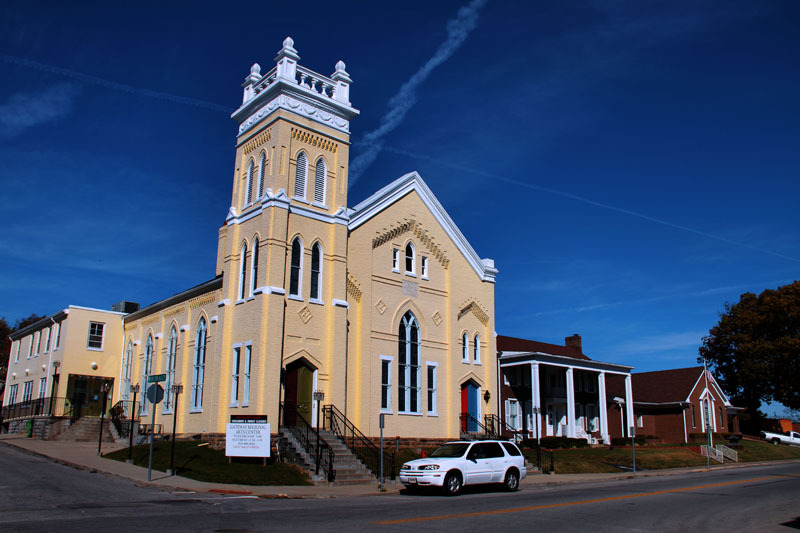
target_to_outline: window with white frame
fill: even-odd
[[[46,336],[45,340],[45,344],[44,353],[45,353],[49,352],[50,348],[52,329],[53,328],[47,328],[45,332]]]
[[[44,378],[40,378],[39,385],[39,389],[38,393],[37,398],[41,399],[46,397],[46,391],[47,377],[42,377]]]
[[[480,337],[476,334],[474,338],[473,353],[473,360],[475,364],[480,364]]]
[[[311,263],[310,294],[310,300],[319,301],[321,300],[321,279],[322,257],[322,251],[320,243],[315,243],[312,248]]]
[[[302,277],[302,261],[303,257],[302,244],[298,236],[292,242],[290,264],[290,279],[289,296],[300,296]]]
[[[123,358],[122,371],[123,369],[123,380],[121,394],[122,399],[128,399],[131,385],[131,377],[133,353],[133,343],[130,339],[126,346]]]
[[[104,324],[96,322],[89,322],[89,328],[87,344],[88,349],[97,350],[102,350],[103,344]]]
[[[437,415],[437,363],[428,362],[426,363],[427,383],[427,397],[428,415]]]
[[[466,331],[462,336],[462,362],[469,362],[469,343]]]
[[[327,166],[324,160],[321,156],[317,161],[315,167],[314,203],[325,205],[326,183]]]
[[[400,271],[400,262],[399,264],[400,258],[400,250],[396,248],[395,247],[392,251],[392,269],[395,273]]]
[[[643,415],[640,411],[635,414],[636,420],[636,427],[639,428],[643,428],[644,425],[643,420]]]
[[[398,355],[398,411],[402,413],[420,413],[420,387],[419,326],[414,315],[408,310],[401,320],[399,328]]]
[[[233,351],[232,370],[231,385],[231,407],[235,407],[238,406],[239,378],[239,371],[241,352],[241,345],[237,346],[234,346]]]
[[[252,258],[251,263],[250,286],[250,296],[252,296],[257,287],[257,283],[259,262],[259,241],[258,237],[254,237],[253,241]]]
[[[390,413],[392,412],[391,399],[392,373],[392,357],[381,356],[381,411]]]
[[[151,374],[153,353],[154,349],[154,342],[152,334],[148,334],[145,346],[144,358],[142,368],[142,380],[141,378],[142,387],[145,388],[148,386],[148,378]],[[148,402],[144,400],[141,404],[141,413],[147,413],[148,407]]]
[[[61,322],[59,322],[55,324],[56,330],[56,335],[55,340],[54,349],[58,349],[60,345],[61,329]]]
[[[266,154],[263,150],[260,155],[259,172],[258,198],[262,197],[264,193],[265,178],[266,166],[267,161]]]
[[[428,279],[429,275],[429,261],[427,256],[422,256],[421,259],[421,275],[422,279]]]
[[[38,356],[41,352],[41,333],[42,332],[38,331],[35,334],[35,341],[36,349],[35,356]]]
[[[29,347],[27,358],[29,359],[33,356],[34,339],[33,335],[32,335],[28,337]]]
[[[599,430],[599,427],[597,413],[598,410],[596,405],[592,404],[588,404],[586,408],[587,417],[588,421],[587,426],[587,432],[591,433]]]
[[[238,292],[238,299],[242,301],[245,297],[246,281],[247,263],[246,259],[247,253],[247,246],[246,242],[242,244],[240,254],[240,266]]]
[[[21,340],[17,340],[19,341],[16,341],[15,362],[19,362],[20,352],[21,344]]]
[[[17,399],[18,389],[18,384],[14,384],[9,387],[8,405],[12,405],[16,403]]]
[[[254,169],[254,162],[252,158],[249,160],[246,179],[245,204],[250,204],[252,201],[252,193]]]
[[[199,321],[195,338],[195,345],[192,384],[191,410],[201,410],[203,402],[204,371],[206,354],[207,328],[205,318],[201,317]]]
[[[242,406],[245,407],[249,406],[250,384],[251,363],[252,355],[252,345],[248,343],[245,347],[244,376],[243,383],[243,393]]]
[[[172,386],[175,382],[175,368],[178,345],[178,333],[177,328],[173,325],[170,330],[168,340],[168,346],[165,370],[166,375],[165,392],[163,410],[167,412],[171,412],[173,407],[172,402],[173,395],[171,391]]]
[[[720,428],[724,428],[724,410],[722,406],[719,406],[719,414]]]
[[[511,428],[515,430],[521,430],[521,420],[518,400],[514,399],[507,399],[506,402],[506,424]]]
[[[691,424],[693,428],[696,427],[696,411],[695,406],[692,402],[691,407]]]
[[[408,242],[405,248],[405,274],[415,276],[415,249],[412,243]]]
[[[294,189],[294,198],[305,200],[306,196],[306,179],[308,171],[308,158],[304,152],[300,152],[297,157],[296,166],[296,171]]]
[[[24,382],[23,396],[22,401],[26,403],[32,400],[33,380]]]

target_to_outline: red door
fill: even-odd
[[[469,388],[466,384],[462,385],[461,392],[461,431],[466,434],[468,427],[468,417],[466,416],[468,412],[468,392]]]

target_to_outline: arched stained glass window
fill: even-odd
[[[398,412],[420,413],[420,352],[419,326],[414,314],[408,311],[401,320],[398,333]]]

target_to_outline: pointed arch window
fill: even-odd
[[[253,182],[254,166],[254,162],[251,158],[248,165],[247,175],[246,190],[246,198],[245,203],[249,205],[252,201]]]
[[[405,248],[405,273],[408,275],[415,275],[415,249],[412,243],[409,242]]]
[[[164,412],[172,411],[173,406],[172,403],[173,394],[171,394],[171,388],[175,381],[175,365],[177,353],[178,339],[177,330],[173,324],[170,330],[168,341],[168,345],[166,365],[165,369],[166,377],[164,401]]]
[[[240,254],[240,272],[238,290],[238,299],[243,300],[245,296],[247,266],[246,262],[247,250],[247,244],[243,242]]]
[[[296,171],[294,191],[294,195],[296,198],[305,200],[306,196],[306,182],[308,170],[308,159],[304,152],[300,152],[297,157],[296,166]]]
[[[325,204],[326,182],[327,168],[324,159],[320,157],[317,161],[315,167],[314,199],[315,203],[323,205]]]
[[[473,353],[473,362],[480,365],[480,337],[476,334],[474,338]]]
[[[256,236],[253,241],[253,245],[251,265],[250,288],[250,296],[253,295],[257,287],[257,283],[259,260],[259,240]]]
[[[191,401],[191,409],[196,411],[202,409],[203,390],[204,380],[204,371],[206,354],[207,332],[207,327],[205,318],[201,317],[198,324],[195,340]]]
[[[154,346],[154,342],[152,334],[148,334],[145,347],[144,359],[142,369],[142,378],[141,382],[145,388],[148,382],[148,378],[151,374]],[[143,413],[147,413],[148,407],[148,402],[144,401],[143,400],[141,412]]]
[[[300,296],[302,276],[302,244],[299,238],[295,238],[292,243],[291,251],[290,274],[290,279],[289,296]]]
[[[414,314],[408,311],[401,320],[398,333],[398,412],[420,413],[420,379],[419,326]]]
[[[467,333],[463,333],[462,338],[462,362],[469,362],[469,342],[468,338]]]
[[[320,243],[315,243],[312,248],[311,263],[310,295],[310,300],[321,300],[321,279],[322,257],[322,251]]]
[[[265,176],[267,159],[266,158],[266,153],[262,150],[260,157],[259,169],[258,192],[258,198],[260,198],[264,195]]]

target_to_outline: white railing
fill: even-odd
[[[707,445],[700,445],[701,455],[709,457],[714,460],[720,463],[724,463],[724,456],[722,452],[714,448]]]
[[[738,452],[725,445],[718,444],[714,447],[725,457],[734,462],[738,462]]]
[[[337,85],[332,79],[314,72],[307,68],[298,65],[296,69],[297,71],[297,80],[299,85],[306,87],[321,95],[332,99],[334,95],[334,90]]]

